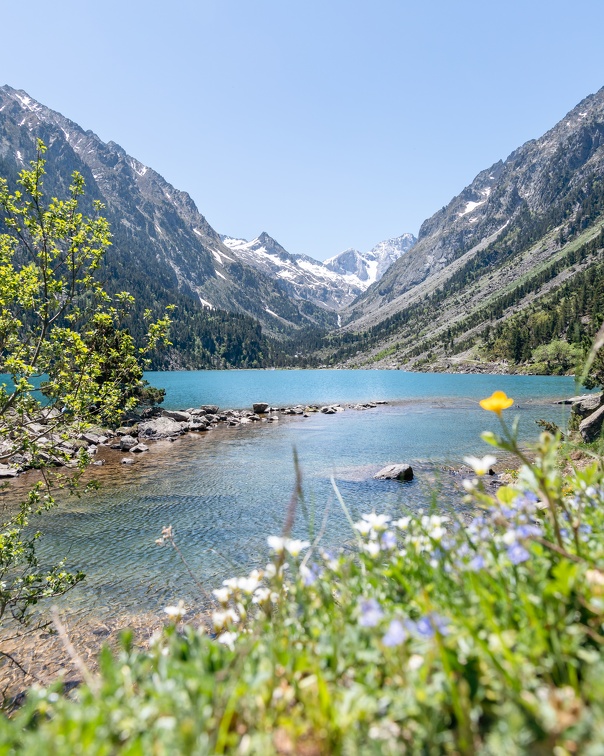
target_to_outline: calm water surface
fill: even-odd
[[[540,432],[534,421],[543,417],[564,426],[569,408],[552,403],[577,391],[571,378],[505,376],[412,374],[399,371],[274,371],[219,371],[148,373],[150,383],[167,388],[165,408],[185,408],[213,402],[224,408],[250,407],[255,400],[281,406],[304,403],[352,402],[384,399],[390,404],[362,412],[350,410],[334,415],[285,418],[274,424],[259,423],[186,436],[174,443],[158,442],[131,467],[121,466],[121,454],[103,450],[107,464],[90,472],[101,481],[101,490],[78,500],[70,499],[40,518],[43,554],[49,558],[66,556],[69,566],[85,570],[88,580],[64,600],[70,605],[103,614],[156,610],[181,597],[191,604],[200,599],[173,551],[154,545],[163,525],[172,524],[191,567],[209,589],[224,579],[265,563],[267,534],[280,533],[294,482],[293,448],[298,452],[304,480],[306,514],[299,510],[294,533],[307,537],[309,522],[320,522],[328,507],[328,527],[323,543],[328,546],[344,545],[352,535],[334,496],[330,480],[333,475],[354,517],[373,509],[394,514],[427,506],[435,489],[452,506],[461,507],[455,479],[445,466],[460,466],[462,455],[489,450],[479,438],[481,430],[497,428],[497,418],[479,409],[478,400],[501,388],[517,401],[506,417],[519,416],[522,438],[531,440]],[[410,483],[374,481],[371,476],[385,464],[404,461],[413,465],[417,477]]]

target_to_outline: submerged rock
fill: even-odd
[[[409,481],[413,479],[414,475],[411,465],[406,464],[394,464],[385,467],[372,477],[378,480],[395,480]]]

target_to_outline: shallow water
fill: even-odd
[[[323,543],[333,547],[349,543],[352,533],[334,496],[330,479],[333,475],[354,518],[373,509],[394,514],[429,506],[433,492],[440,489],[448,506],[461,507],[458,482],[445,467],[461,465],[464,454],[484,454],[489,450],[479,438],[481,430],[498,428],[497,417],[480,409],[477,400],[501,388],[517,401],[505,417],[519,416],[521,437],[528,441],[540,432],[534,421],[542,417],[564,426],[569,409],[552,401],[576,393],[572,379],[508,376],[410,374],[396,371],[206,371],[191,373],[152,373],[147,379],[169,391],[164,406],[185,408],[213,402],[223,407],[249,407],[253,401],[266,401],[277,407],[298,403],[349,402],[382,399],[390,404],[365,411],[350,410],[332,415],[284,418],[275,424],[259,423],[186,436],[174,442],[158,442],[131,467],[120,465],[121,453],[102,450],[108,464],[88,472],[101,482],[101,490],[80,499],[69,499],[40,518],[42,554],[49,559],[66,555],[69,566],[85,570],[88,580],[63,600],[72,607],[84,607],[101,615],[137,611],[156,611],[182,597],[190,604],[201,599],[174,551],[154,545],[163,525],[173,524],[180,546],[196,576],[210,589],[223,579],[264,564],[267,555],[266,536],[281,531],[294,483],[293,448],[297,449],[304,482],[305,507],[298,510],[294,534],[306,538],[312,520],[316,531],[328,507],[328,524]],[[372,475],[384,465],[396,462],[409,462],[417,474],[411,483],[372,480]]]

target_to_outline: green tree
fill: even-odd
[[[79,582],[84,575],[66,571],[62,562],[50,567],[41,567],[35,549],[39,534],[31,534],[31,517],[54,504],[53,492],[56,485],[74,487],[87,460],[85,454],[72,461],[61,443],[93,422],[118,422],[123,413],[137,404],[146,353],[165,339],[170,322],[168,316],[148,325],[146,345],[138,348],[122,324],[134,300],[127,292],[110,298],[94,275],[111,243],[108,222],[101,216],[102,204],[94,201],[91,217],[80,212],[85,180],[74,172],[67,199],[45,199],[43,189],[45,145],[39,141],[37,157],[19,176],[18,187],[12,194],[5,179],[0,179],[0,428],[0,475],[7,477],[20,467],[41,467],[44,480],[33,486],[24,502],[0,525],[0,629],[9,616],[26,624],[32,608],[42,598],[61,595]],[[75,465],[74,469],[59,474],[56,465]]]

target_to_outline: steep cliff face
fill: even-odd
[[[478,174],[474,181],[446,206],[423,223],[415,246],[388,269],[382,279],[369,288],[349,309],[346,315],[348,321],[360,327],[390,316],[403,306],[405,293],[421,284],[427,291],[431,278],[440,285],[447,276],[447,268],[456,260],[473,255],[507,234],[521,228],[540,225],[542,234],[558,226],[571,228],[583,199],[601,179],[604,162],[604,88],[584,100],[541,138],[527,142],[508,157]]]
[[[85,131],[75,123],[35,101],[24,92],[0,86],[0,173],[14,180],[17,174],[35,155],[37,137],[47,144],[47,189],[49,193],[63,193],[73,170],[80,170],[86,181],[88,198],[101,200],[106,206],[105,213],[112,224],[114,271],[123,282],[144,286],[151,297],[154,288],[173,289],[194,298],[201,308],[220,308],[253,316],[270,332],[276,335],[292,334],[299,327],[314,325],[325,327],[335,324],[335,316],[310,302],[299,304],[278,287],[270,277],[234,257],[198,209],[189,195],[176,189],[154,170],[142,164],[113,142],[105,143],[91,131]]]

